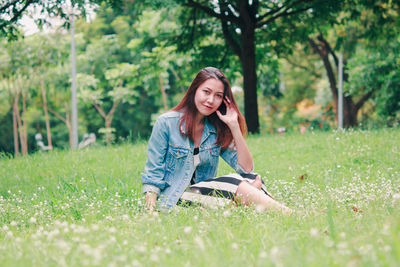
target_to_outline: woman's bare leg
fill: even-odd
[[[270,210],[280,211],[286,214],[290,214],[294,212],[287,207],[268,196],[263,192],[256,187],[251,184],[244,181],[239,184],[236,194],[236,201],[245,205],[250,205],[254,204],[257,209],[261,209],[261,211],[265,211]]]

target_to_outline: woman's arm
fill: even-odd
[[[168,128],[163,118],[159,118],[156,122],[153,128],[151,136],[148,143],[147,160],[145,167],[145,172],[142,176],[142,188],[145,195],[146,206],[152,210],[155,205],[157,197],[161,190],[168,186],[164,180],[165,160],[165,155],[167,151],[168,143],[168,135],[167,130]]]
[[[249,172],[253,171],[253,159],[242,134],[238,120],[238,115],[236,111],[230,106],[230,101],[226,98],[223,102],[226,104],[227,110],[225,115],[223,115],[217,110],[216,112],[218,116],[229,128],[232,134],[236,149],[237,157],[237,161],[244,171]]]

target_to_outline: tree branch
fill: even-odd
[[[107,116],[106,115],[102,107],[97,105],[95,102],[92,102],[93,105],[98,111],[103,118],[106,119]]]
[[[312,2],[309,0],[300,0],[293,3],[293,4],[285,8],[285,9],[283,12],[279,13],[282,9],[282,7],[275,10],[275,12],[271,12],[273,11],[267,13],[262,16],[264,18],[260,19],[261,18],[257,19],[260,21],[256,24],[256,28],[262,27],[262,26],[270,23],[278,18],[292,15],[303,12],[311,8],[311,6],[303,7],[305,8],[300,8],[294,11],[290,12],[287,10],[289,10],[294,6],[299,4],[303,2]],[[273,13],[278,13],[274,15],[268,19],[263,21],[263,19],[269,15],[275,14]]]
[[[282,6],[265,13],[265,14],[258,17],[258,21],[261,21],[267,17],[277,13],[281,11],[282,9],[286,9],[283,11],[285,12],[289,9],[296,5],[303,3],[301,2],[306,2],[310,0],[299,0],[297,1],[296,1],[291,4],[289,4],[289,6],[282,5]]]
[[[10,7],[13,6],[18,3],[18,0],[13,0],[15,1],[11,1],[7,3],[0,8],[0,13],[4,13],[5,10]]]
[[[209,7],[201,5],[201,4],[192,0],[189,0],[186,6],[191,7],[193,7],[199,9],[203,11],[209,15],[216,18],[220,19],[221,21],[230,22],[237,24],[239,23],[239,19],[236,17],[232,15],[226,15],[217,13]]]
[[[355,108],[356,112],[360,109],[369,98],[373,95],[374,91],[372,90],[362,96],[356,104],[355,103]]]
[[[20,3],[22,1],[16,1],[11,3],[11,5],[9,5],[3,9],[4,7],[1,8],[1,12],[2,14],[4,9],[5,10],[9,7],[13,6],[12,11],[13,11],[12,14],[11,19],[0,24],[0,29],[2,29],[7,25],[9,25],[15,22],[20,18],[22,14],[28,7],[30,5],[38,1],[36,0],[27,0],[22,8],[18,10],[16,6],[16,5]]]
[[[311,68],[309,68],[306,66],[301,65],[301,64],[294,61],[288,58],[285,58],[286,61],[290,64],[295,67],[297,67],[306,71],[309,72],[316,77],[320,77],[320,75]]]
[[[47,109],[54,115],[61,120],[66,124],[67,124],[67,122],[65,118],[64,118],[59,114],[55,111],[50,108]]]
[[[241,50],[240,45],[233,37],[229,31],[229,30],[228,26],[226,22],[222,21],[222,28],[225,39],[228,45],[232,48],[233,52],[241,58]]]
[[[113,116],[117,106],[119,105],[120,101],[115,101],[114,100],[113,105],[111,109],[107,115],[107,117],[111,117]]]
[[[320,42],[324,43],[328,51],[332,56],[333,57],[335,62],[335,66],[338,67],[339,63],[338,59],[335,53],[328,42],[326,40],[323,36],[321,32],[317,37],[317,38]]]

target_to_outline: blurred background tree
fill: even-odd
[[[106,144],[116,143],[126,140],[133,141],[148,137],[151,132],[152,124],[159,114],[175,106],[181,99],[195,74],[204,66],[214,66],[223,70],[230,80],[241,111],[245,113],[250,132],[275,132],[283,127],[288,131],[303,131],[309,128],[325,130],[336,128],[338,55],[343,53],[345,68],[345,126],[350,127],[362,125],[372,127],[377,125],[396,126],[399,121],[400,96],[399,59],[399,3],[395,1],[350,0],[342,1],[177,1],[71,1],[82,17],[76,21],[76,41],[79,96],[79,135],[90,132],[103,136]],[[70,37],[67,24],[31,35],[25,35],[18,23],[29,8],[22,9],[25,5],[37,7],[42,16],[35,20],[41,25],[46,25],[49,14],[57,15],[60,22],[68,22],[68,6],[62,1],[53,1],[50,9],[42,8],[46,1],[33,1],[2,3],[0,9],[1,44],[0,51],[0,150],[15,154],[38,150],[34,137],[37,132],[46,137],[46,144],[59,148],[71,146],[70,73]],[[83,16],[89,11],[93,13],[89,21]]]

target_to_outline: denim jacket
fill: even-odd
[[[158,203],[161,209],[169,209],[174,207],[185,190],[189,185],[194,172],[194,155],[193,157],[194,144],[188,137],[182,136],[179,127],[179,120],[182,115],[180,112],[172,111],[159,116],[153,128],[151,136],[148,143],[148,150],[147,161],[145,167],[145,173],[142,174],[143,193],[152,192],[159,194]],[[201,163],[197,166],[196,173],[196,183],[215,177],[217,173],[218,164],[220,155],[236,172],[242,174],[246,173],[238,163],[236,149],[231,148],[223,149],[216,142],[217,135],[216,130],[212,124],[206,118],[203,132],[199,148],[200,158]]]

